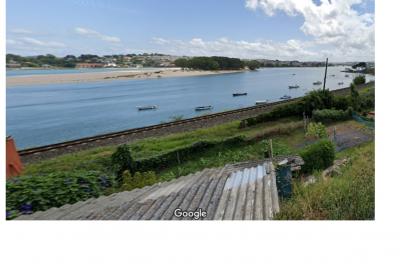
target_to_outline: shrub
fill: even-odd
[[[323,109],[321,110],[314,110],[312,116],[313,120],[317,122],[324,122],[324,123],[337,121],[341,121],[349,119],[349,112],[347,111],[331,109]]]
[[[327,138],[328,136],[326,128],[321,122],[317,123],[311,122],[307,127],[307,131],[306,136],[308,136],[318,138]]]
[[[51,207],[58,207],[66,204],[70,204],[93,197],[98,197],[105,189],[114,185],[114,177],[109,177],[93,171],[87,172],[71,172],[55,173],[39,176],[21,176],[7,181],[6,188],[7,210],[25,213],[41,210],[45,210]]]
[[[156,183],[157,179],[155,172],[151,171],[140,173],[142,172],[135,172],[134,176],[131,175],[129,171],[125,171],[122,175],[122,184],[119,191],[128,191],[132,190],[136,188],[141,188],[147,185],[151,185]]]
[[[374,91],[372,91],[365,94],[361,94],[359,98],[359,106],[361,110],[369,110],[374,108],[375,106],[375,98]]]
[[[301,116],[303,112],[303,104],[300,102],[293,102],[295,103],[285,104],[277,107],[272,110],[272,111],[258,115],[254,117],[249,118],[242,120],[239,126],[239,128],[249,127],[260,123],[277,120],[278,119],[291,116]]]
[[[326,168],[332,165],[335,157],[335,147],[333,143],[326,139],[324,139],[308,146],[302,150],[300,154],[303,159],[305,163],[302,167],[302,172],[309,173],[315,170],[321,170]]]
[[[358,92],[355,87],[355,85],[353,82],[350,86],[350,99],[351,105],[354,110],[358,111],[360,107],[360,97]]]
[[[358,76],[353,79],[353,83],[356,85],[365,84],[366,82],[365,76],[364,75],[360,75]]]
[[[329,109],[333,107],[334,101],[334,96],[332,92],[328,90],[316,90],[309,92],[303,99],[303,105],[304,111],[308,117],[312,115],[313,110],[318,109]]]
[[[134,164],[130,151],[129,147],[126,145],[122,145],[117,147],[117,150],[113,153],[111,157],[111,161],[112,167],[116,173],[119,182],[121,182],[122,178],[122,173],[127,170],[132,174],[134,173]]]
[[[345,96],[335,96],[334,99],[333,104],[333,108],[340,110],[347,110],[350,106],[350,101],[349,97]]]

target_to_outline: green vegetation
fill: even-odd
[[[360,75],[358,76],[353,79],[353,83],[356,85],[364,84],[366,83],[366,79],[364,75]]]
[[[312,114],[312,117],[314,121],[319,122],[328,123],[336,121],[341,121],[346,120],[351,118],[352,114],[352,108],[348,108],[346,111],[342,110],[330,109],[314,110]]]
[[[251,70],[255,70],[261,67],[261,63],[259,61],[255,60],[249,60],[251,61],[246,61],[244,62],[245,66],[246,66]]]
[[[188,59],[182,58],[178,59],[174,62],[177,67],[194,69],[205,70],[236,70],[244,68],[244,62],[237,58],[219,57],[214,56],[212,57],[195,57]]]
[[[58,207],[65,204],[70,204],[93,197],[97,197],[103,193],[105,189],[113,186],[115,181],[113,176],[108,176],[100,172],[92,171],[70,171],[66,172],[55,172],[50,174],[35,176],[25,175],[6,182],[6,195],[7,211],[12,214],[17,214],[18,211],[23,213],[47,209],[53,207]]]
[[[270,122],[281,118],[291,116],[301,118],[304,114],[310,117],[313,115],[314,110],[318,110],[333,109],[345,111],[339,114],[343,115],[348,114],[353,111],[351,110],[362,111],[369,110],[374,107],[375,100],[374,87],[370,87],[366,88],[359,93],[358,92],[353,85],[351,96],[335,96],[331,91],[325,90],[317,90],[309,92],[306,96],[299,100],[285,104],[277,105],[272,111],[261,114],[254,117],[242,120],[239,126],[242,128],[253,126],[260,123]],[[340,113],[333,111],[330,114],[327,110],[317,115],[332,115],[332,119]],[[352,107],[356,105],[356,109]]]
[[[317,123],[312,122],[308,124],[307,129],[306,136],[318,139],[321,138],[327,138],[328,136],[328,134],[326,128],[323,124],[319,122]]]
[[[340,169],[342,173],[325,181],[321,178],[318,178],[317,183],[306,186],[299,181],[294,184],[294,191],[291,199],[285,200],[281,205],[280,213],[276,215],[276,219],[291,220],[322,220],[374,220],[374,197],[375,193],[374,178],[374,142],[370,142],[357,147],[346,150],[338,154],[338,158],[350,158],[350,163]],[[313,174],[318,177],[320,173],[316,172]]]
[[[214,56],[212,57],[202,57],[184,58],[180,58],[174,61],[174,62],[177,67],[194,69],[201,70],[238,70],[242,69],[247,66],[250,70],[254,70],[260,68],[261,64],[255,60],[247,61],[243,61],[237,58],[219,57]]]
[[[117,148],[117,149],[111,156],[111,167],[116,173],[118,179],[120,183],[122,179],[122,174],[126,171],[127,171],[131,174],[133,174],[135,170],[134,168],[134,164],[129,147],[127,146],[129,145],[122,145]]]
[[[108,193],[112,193],[122,191],[128,191],[132,190],[136,188],[140,188],[150,184],[154,184],[157,182],[157,178],[155,172],[151,171],[142,173],[141,172],[137,172],[132,176],[130,172],[129,171],[125,171],[122,175],[122,184],[120,187],[112,188],[108,191]]]
[[[331,166],[334,160],[335,156],[335,146],[330,140],[324,139],[308,146],[301,151],[300,155],[303,159],[305,163],[302,167],[302,171],[306,173],[311,172],[315,170],[321,170]]]
[[[304,164],[302,168],[301,167],[302,172],[307,173],[311,172],[315,170],[321,170],[327,168],[332,165],[333,161],[335,158],[335,146],[330,140],[324,139],[319,141],[304,148],[300,153],[300,156],[304,159]]]

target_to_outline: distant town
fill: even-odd
[[[50,54],[33,56],[23,56],[12,54],[6,54],[6,68],[14,69],[21,68],[131,68],[154,67],[179,67],[179,64],[175,64],[176,59],[186,59],[188,60],[194,57],[168,55],[157,53],[144,53],[140,54],[110,55],[101,56],[90,54],[83,54],[79,56],[71,55],[67,55],[63,57],[58,57]],[[325,65],[325,62],[311,61],[306,61],[304,62],[295,60],[291,61],[274,60],[266,59],[256,59],[251,61],[258,61],[258,67],[320,67]],[[360,62],[346,62],[344,63],[330,63],[331,66],[336,65],[343,65],[352,66]],[[373,68],[374,63],[362,63],[364,67]],[[251,60],[241,59],[245,61],[249,61]]]

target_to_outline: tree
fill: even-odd
[[[312,115],[312,111],[316,109],[329,109],[333,107],[334,102],[334,98],[333,93],[327,90],[316,90],[308,93],[303,99],[304,111],[306,115],[310,116]]]
[[[366,80],[364,75],[360,75],[358,76],[353,79],[353,83],[356,85],[365,84]]]
[[[252,61],[246,61],[245,64],[250,70],[254,70],[259,68],[261,67],[261,63],[259,61],[255,60],[250,60]]]
[[[355,111],[359,110],[360,106],[360,97],[358,92],[355,87],[354,83],[353,82],[350,86],[351,95],[350,97],[351,101],[351,105]]]
[[[117,150],[112,154],[111,159],[111,163],[113,168],[116,172],[116,175],[119,182],[121,182],[124,171],[129,171],[132,176],[134,173],[134,163],[128,145],[120,145],[122,146],[118,146]]]

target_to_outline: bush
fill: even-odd
[[[304,106],[304,111],[307,116],[311,116],[314,109],[329,109],[333,107],[334,101],[334,96],[332,92],[328,90],[315,90],[310,92],[304,97],[302,101]]]
[[[315,170],[321,170],[326,168],[332,165],[335,157],[335,148],[334,144],[330,141],[325,139],[310,145],[303,149],[300,154],[303,159],[305,163],[302,167],[302,172],[309,173]]]
[[[97,172],[91,171],[87,172],[71,172],[55,173],[39,176],[20,176],[6,182],[6,190],[7,210],[12,211],[16,211],[22,213],[28,213],[40,210],[45,210],[51,207],[58,207],[66,204],[70,204],[93,197],[98,197],[105,189],[114,185],[114,177],[108,177]]]
[[[318,122],[329,123],[327,122],[341,121],[349,119],[351,115],[349,117],[349,111],[338,110],[332,109],[323,109],[321,110],[314,110],[312,114],[312,117],[314,121]]]
[[[327,138],[328,136],[326,128],[321,122],[317,123],[311,122],[307,127],[307,131],[306,136],[308,136],[316,138]]]
[[[347,110],[350,106],[350,101],[349,97],[345,96],[335,96],[334,99],[333,104],[333,108],[337,109],[338,110]]]
[[[111,161],[112,167],[116,173],[119,182],[121,182],[122,178],[122,173],[127,170],[132,174],[134,173],[134,164],[130,151],[129,147],[126,145],[122,145],[117,147],[117,150],[113,153],[111,157]]]
[[[355,87],[355,85],[353,82],[350,86],[350,102],[353,109],[357,111],[360,109],[360,97],[358,92]]]
[[[277,107],[272,110],[272,111],[258,115],[254,117],[249,118],[242,120],[239,126],[239,128],[243,128],[252,126],[260,123],[277,120],[278,119],[286,117],[295,116],[301,116],[303,112],[303,106],[301,102],[293,102],[295,103],[285,104]]]
[[[365,76],[364,75],[360,75],[358,76],[353,79],[353,83],[356,85],[365,84],[366,82]]]
[[[131,175],[129,171],[125,171],[122,175],[122,184],[119,191],[130,191],[136,188],[141,188],[147,185],[151,185],[156,183],[157,179],[155,172],[151,171],[140,173],[142,172],[135,172],[134,176]]]

